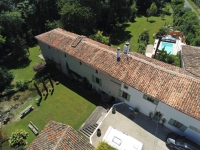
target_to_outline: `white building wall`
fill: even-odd
[[[169,106],[161,102],[160,101],[156,109],[156,110],[161,112],[163,114],[163,118],[165,118],[167,120],[165,124],[166,127],[181,135],[183,135],[196,142],[196,143],[200,143],[200,134],[196,132],[190,128],[189,127],[190,125],[197,128],[198,129],[200,129],[200,121],[189,116]],[[168,122],[171,118],[181,123],[187,127],[187,129],[183,132],[181,131],[177,128],[176,127],[169,124],[168,123]]]
[[[42,52],[43,57],[46,58],[46,57],[52,60],[52,59],[57,63],[59,63],[59,59],[57,51],[59,51],[50,46],[49,48],[48,45],[42,42],[38,41],[38,42],[40,46],[40,48]]]
[[[143,98],[143,95],[145,95],[141,92],[129,86],[128,89],[125,89],[124,87],[124,83],[122,83],[121,90],[129,94],[130,96],[131,94],[130,101],[125,100],[126,104],[127,104],[133,107],[133,108],[136,107],[140,110],[139,111],[148,116],[150,112],[154,112],[156,108],[156,105],[150,102]],[[123,99],[122,97],[121,99]]]
[[[96,73],[96,69],[93,68],[93,67],[86,64],[82,62],[81,61],[82,65],[80,65],[80,60],[77,59],[67,54],[66,53],[66,58],[65,55],[63,52],[52,47],[49,49],[47,45],[39,41],[39,44],[42,51],[43,56],[50,59],[54,58],[53,59],[56,63],[60,63],[61,68],[63,73],[68,74],[67,70],[66,63],[68,63],[69,69],[75,72],[80,75],[80,76],[85,77],[88,79],[89,83],[91,83],[93,87],[94,88],[98,91],[101,90],[110,95],[115,97],[116,99],[118,96],[118,92],[121,86],[121,82],[117,80],[112,77],[105,74],[99,70],[98,69],[98,73]],[[97,77],[102,80],[102,86],[92,81],[92,76],[93,74],[96,78]]]

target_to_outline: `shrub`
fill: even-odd
[[[100,142],[96,148],[93,150],[118,150],[116,149],[108,144],[109,143],[104,142]]]
[[[28,89],[28,83],[24,80],[20,80],[16,82],[16,87],[19,91],[23,91],[27,89]]]
[[[26,140],[28,136],[28,132],[25,132],[27,131],[20,129],[22,130],[17,130],[14,132],[12,134],[9,140],[9,143],[10,147],[15,148],[22,146],[25,146],[27,144]]]

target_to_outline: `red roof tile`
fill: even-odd
[[[68,54],[75,58],[80,60],[88,65],[101,71],[136,89],[153,97],[172,107],[197,119],[200,120],[200,80],[183,69],[155,60],[134,52],[130,52],[129,56],[121,53],[120,56],[121,60],[118,62],[116,58],[116,49],[113,48],[92,40],[88,38],[84,37],[82,41],[75,47],[70,46],[73,42],[79,35],[74,34],[58,28],[37,36],[36,35],[36,39]]]
[[[196,47],[187,45],[185,46],[183,46],[182,49],[182,54],[183,66],[185,69],[186,70],[191,73],[199,77],[200,77],[200,47]]]
[[[40,133],[37,137],[31,144],[28,148],[27,150],[93,150],[94,148],[93,146],[82,137],[78,134],[78,132],[71,127],[67,125],[60,123],[52,121],[50,121]]]

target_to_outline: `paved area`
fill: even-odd
[[[149,118],[141,113],[137,114],[134,114],[134,112],[130,110],[128,105],[124,104],[123,104],[116,106],[117,111],[114,115],[111,110],[106,118],[102,121],[102,123],[99,128],[101,129],[101,135],[99,138],[96,133],[92,136],[92,144],[97,147],[98,143],[98,142],[102,140],[109,126],[111,126],[129,135],[143,143],[144,145],[145,150],[168,150],[168,149],[165,144],[165,140],[168,133],[172,131],[169,129],[159,125],[156,121],[152,120],[149,120]]]

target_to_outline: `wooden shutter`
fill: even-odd
[[[148,96],[145,94],[143,96],[144,99],[147,99]]]
[[[168,124],[173,125],[173,124],[175,120],[171,118],[168,123]]]
[[[183,133],[186,129],[187,129],[187,127],[183,125],[179,128]]]
[[[158,105],[159,101],[158,100],[154,100],[154,104],[157,105]]]
[[[121,97],[122,97],[122,92],[119,88],[118,96]]]
[[[92,81],[95,82],[95,78],[93,74],[92,77]]]
[[[127,101],[130,101],[131,94],[130,96],[128,93],[127,97]]]
[[[99,79],[99,85],[102,86],[102,81],[103,80]]]

